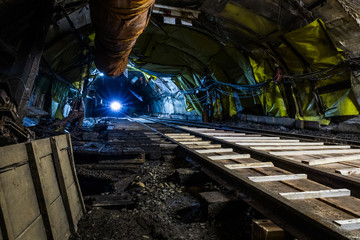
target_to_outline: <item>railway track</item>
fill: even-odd
[[[346,174],[340,171],[346,168],[357,168],[360,164],[360,160],[354,158],[360,154],[360,149],[349,145],[327,144],[323,142],[309,141],[235,131],[228,131],[205,127],[182,126],[151,120],[140,121],[152,130],[176,144],[189,154],[197,159],[215,176],[232,185],[246,195],[245,201],[295,236],[300,239],[360,239],[360,204],[359,193],[360,179],[354,171]]]

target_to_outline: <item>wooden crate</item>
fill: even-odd
[[[85,212],[85,208],[82,197],[80,188],[76,174],[71,143],[70,134],[53,137],[25,143],[7,146],[0,148],[0,224],[1,229],[0,240],[14,239],[25,240],[38,239],[36,240],[47,239],[63,240],[69,238],[70,234],[76,232],[77,223],[81,217]]]

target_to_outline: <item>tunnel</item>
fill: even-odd
[[[360,2],[356,0],[59,0],[7,0],[0,3],[0,239],[50,239],[318,239],[324,235],[332,239],[349,239],[360,236],[360,215],[355,206],[360,203],[360,54]],[[33,200],[25,201],[19,192],[26,192]],[[23,205],[37,202],[36,208]],[[297,204],[302,201],[305,213]],[[27,209],[24,213],[17,212],[22,208]],[[344,196],[346,201],[336,200]]]

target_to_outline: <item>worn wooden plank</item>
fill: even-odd
[[[52,155],[48,155],[39,159],[39,166],[41,171],[40,173],[43,177],[44,181],[42,183],[44,191],[45,197],[46,202],[50,204],[51,203],[57,198],[59,197],[60,193],[59,184],[58,186],[57,172],[56,172]]]
[[[215,149],[211,149],[199,150],[195,150],[196,152],[201,153],[220,153],[229,152],[233,152],[233,149],[231,148],[217,148]]]
[[[235,164],[228,164],[224,165],[226,168],[234,170],[234,169],[238,169],[255,168],[271,167],[275,167],[274,166],[272,162],[259,162],[255,163],[251,163]]]
[[[61,196],[59,194],[59,196],[49,207],[49,215],[51,222],[52,225],[54,229],[53,236],[54,234],[54,239],[57,240],[68,239],[71,233],[69,224],[65,209],[63,200]]]
[[[74,158],[72,145],[71,140],[71,136],[70,134],[66,134],[66,138],[68,145],[68,155],[71,167],[72,173],[75,177],[74,178],[76,189],[77,194],[81,207],[83,213],[86,213],[86,210],[80,186],[76,173],[75,164]]]
[[[212,160],[222,160],[239,159],[250,158],[250,154],[234,154],[232,155],[221,155],[209,156],[207,157],[211,159]]]
[[[52,225],[49,214],[49,203],[46,202],[46,200],[44,192],[44,187],[42,183],[44,182],[44,178],[40,172],[40,163],[39,165],[40,159],[38,153],[37,141],[32,141],[34,142],[31,142],[26,145],[29,158],[30,167],[32,176],[34,183],[40,211],[43,218],[44,225],[46,230],[47,238],[50,240],[56,239],[54,237],[54,233],[55,229],[53,229],[54,226]]]
[[[5,188],[2,186],[2,182],[0,180],[0,218],[1,224],[0,224],[2,236],[7,240],[13,240],[16,238],[15,237],[12,224],[11,223],[10,216],[8,210],[8,208],[4,192],[3,189]]]
[[[305,174],[289,174],[285,175],[279,175],[261,176],[254,176],[248,177],[248,179],[254,182],[263,182],[282,181],[287,181],[294,180],[307,179],[307,175]]]
[[[353,219],[338,220],[334,220],[334,224],[335,223],[341,227],[347,230],[359,230],[360,228],[360,218],[357,218]]]
[[[61,167],[60,158],[60,150],[55,137],[51,137],[50,142],[51,140],[51,144],[53,155],[53,159],[56,172],[57,179],[60,189],[60,191],[66,213],[67,218],[71,233],[75,233],[76,225],[73,220],[72,212],[71,210],[69,198],[67,190],[65,183],[63,172]]]
[[[10,165],[16,164],[20,162],[24,162],[28,161],[28,157],[26,149],[25,144],[17,144],[15,145],[11,145],[4,147],[0,147],[0,154],[1,158],[0,165],[0,169],[4,168]]]
[[[318,150],[300,151],[288,151],[272,152],[274,151],[269,152],[270,154],[278,156],[285,156],[304,155],[314,155],[333,154],[341,154],[356,153],[360,153],[360,149],[343,149],[345,150],[340,149],[338,150]],[[358,159],[360,159],[360,155],[358,155]]]
[[[43,139],[42,139],[35,141],[37,146],[39,146],[41,147],[38,147],[37,152],[39,159],[41,158],[52,154],[52,151],[49,138],[45,138]]]
[[[311,166],[324,164],[335,163],[346,161],[353,161],[360,160],[360,154],[355,154],[357,155],[348,155],[336,157],[330,157],[313,160],[303,160],[302,162],[307,164],[311,165]]]
[[[346,189],[333,189],[329,190],[309,191],[298,192],[278,193],[282,196],[290,200],[296,200],[309,199],[320,198],[337,197],[350,196],[351,194],[350,190]]]
[[[43,222],[42,216],[40,214],[25,230],[25,231],[20,234],[16,239],[19,240],[30,240],[34,239],[39,240],[47,240],[47,238],[45,228]]]
[[[242,142],[237,142],[236,144],[244,146],[301,146],[324,145],[324,143],[322,142],[262,142],[264,143],[258,142],[248,142],[240,143]]]
[[[255,147],[251,147],[252,149],[259,150],[303,150],[322,149],[348,149],[352,147],[348,145],[321,145],[319,146],[273,146]]]
[[[339,169],[335,170],[336,173],[340,173],[342,175],[355,175],[360,174],[360,168],[345,168],[343,169]]]

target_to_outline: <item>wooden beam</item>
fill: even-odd
[[[346,189],[333,189],[329,190],[309,191],[300,192],[296,192],[280,193],[279,194],[284,197],[290,200],[296,200],[311,199],[318,198],[337,197],[350,196],[351,194],[350,190]]]
[[[82,211],[84,212],[82,213],[86,213],[86,210],[84,202],[83,197],[80,186],[77,176],[75,167],[75,163],[73,151],[71,139],[71,135],[70,134],[66,134],[66,138],[68,146],[68,154],[71,167],[72,173],[73,174],[77,192],[79,199]]]
[[[60,161],[60,150],[57,144],[56,139],[55,137],[51,137],[50,140],[53,155],[53,159],[56,173],[57,179],[59,186],[60,192],[63,202],[66,214],[70,229],[71,234],[74,234],[76,231],[76,224],[74,223],[72,214],[71,209],[70,202],[65,183],[64,176],[61,166]]]
[[[207,157],[211,159],[212,160],[222,160],[239,159],[250,158],[250,154],[235,154],[233,155],[221,155],[209,156]]]
[[[305,174],[288,174],[286,175],[279,175],[261,176],[256,176],[248,177],[249,179],[250,180],[254,182],[264,182],[281,181],[298,180],[303,179],[307,179],[307,175]]]
[[[338,220],[334,220],[334,224],[335,223],[341,227],[347,230],[359,230],[360,228],[360,218],[355,218],[357,219],[352,219]]]
[[[360,154],[355,154],[357,155],[348,155],[336,157],[331,157],[319,159],[313,160],[303,160],[302,163],[305,163],[312,166],[325,164],[342,162],[347,161],[351,161],[360,160]]]
[[[234,169],[238,169],[255,168],[271,167],[275,167],[274,166],[272,162],[261,162],[257,163],[252,163],[234,164],[228,164],[224,165],[225,167],[233,170]]]
[[[41,213],[46,231],[47,236],[49,240],[53,240],[54,238],[54,233],[55,229],[53,229],[53,226],[50,219],[49,212],[50,203],[47,202],[45,197],[44,192],[45,191],[43,183],[44,183],[44,176],[41,174],[39,169],[41,169],[40,163],[40,159],[39,157],[37,147],[38,149],[37,141],[32,141],[34,142],[31,142],[26,145],[29,158],[29,163],[32,176],[33,180],[39,205],[40,213]]]
[[[356,153],[360,153],[360,149],[346,149],[342,150],[318,150],[300,151],[291,151],[273,152],[269,152],[270,154],[278,156],[284,156],[288,155],[292,156],[297,155],[314,155],[333,154],[339,154]]]
[[[51,1],[42,0],[42,7],[38,9],[31,22],[28,31],[27,38],[22,40],[22,44],[10,72],[10,76],[8,80],[11,91],[11,96],[15,101],[20,119],[22,120],[26,113],[28,104],[33,86],[38,72],[42,54],[45,44],[47,32],[49,28],[53,10],[52,11],[53,6]]]
[[[216,149],[211,149],[199,150],[195,150],[196,152],[201,153],[218,153],[229,152],[233,152],[233,149],[231,148],[218,148]]]

